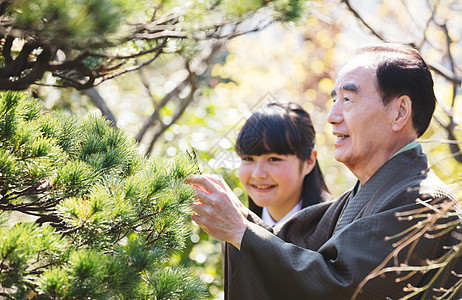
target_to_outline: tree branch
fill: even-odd
[[[14,39],[13,37],[8,35],[3,46],[2,53],[5,60],[6,64],[9,64],[13,62],[13,59],[11,55],[11,49]]]
[[[385,41],[385,38],[383,37],[372,28],[360,15],[351,5],[349,0],[342,0],[347,6],[348,10],[367,28],[372,34],[378,38],[383,41]]]
[[[159,119],[159,111],[175,96],[188,84],[189,80],[188,78],[178,84],[175,88],[162,98],[162,100],[155,106],[154,111],[151,115],[143,124],[143,125],[140,130],[136,136],[136,140],[140,143],[148,129],[153,125],[155,121]]]
[[[146,66],[155,60],[162,54],[167,54],[164,50],[169,40],[177,40],[190,39],[195,41],[216,40],[228,40],[245,34],[262,30],[276,21],[272,18],[261,22],[255,27],[242,31],[238,29],[246,18],[240,18],[230,21],[225,21],[190,32],[184,29],[181,23],[182,15],[176,12],[168,12],[156,19],[156,9],[151,20],[146,23],[130,24],[132,31],[120,40],[118,44],[109,44],[97,49],[91,49],[78,53],[76,57],[68,53],[68,60],[51,55],[45,64],[30,59],[34,49],[43,49],[42,52],[55,52],[59,50],[56,45],[52,43],[43,45],[39,44],[40,34],[34,33],[33,28],[29,31],[13,28],[11,20],[6,17],[0,20],[0,33],[7,37],[3,46],[3,54],[5,61],[5,66],[0,71],[0,89],[7,90],[22,90],[33,84],[57,87],[72,87],[78,90],[85,90],[96,86],[105,81]],[[145,42],[142,49],[133,54],[121,55],[112,54],[120,47],[129,46],[134,42]],[[15,38],[20,38],[27,41],[15,59],[11,56],[11,48]],[[53,75],[63,80],[55,84],[49,84],[38,82],[43,76],[45,71],[50,71]],[[133,65],[133,59],[150,54],[155,55],[143,63]],[[209,6],[210,11],[218,8],[219,0]],[[155,40],[159,43],[151,43]]]
[[[189,84],[191,85],[191,89],[188,97],[181,101],[179,106],[177,106],[174,114],[170,123],[168,124],[161,123],[159,130],[155,134],[151,141],[146,153],[148,157],[152,151],[154,145],[160,136],[172,125],[180,118],[186,109],[189,105],[194,99],[194,94],[198,88],[197,79],[195,74],[190,73],[190,75],[188,78]]]
[[[0,78],[4,78],[15,77],[20,76],[22,72],[26,67],[28,60],[29,56],[33,50],[39,47],[39,46],[36,42],[32,41],[26,42],[17,57],[12,61],[11,52],[12,40],[8,38],[5,44],[7,47],[7,53],[8,59],[4,59],[7,63],[0,71]],[[9,59],[9,64],[8,62]]]
[[[88,89],[82,90],[82,93],[88,96],[95,105],[102,113],[102,115],[106,117],[107,120],[111,121],[111,126],[115,128],[117,128],[117,123],[116,119],[112,113],[112,112],[106,104],[105,101],[96,89],[96,88],[93,87]]]
[[[195,97],[195,93],[199,88],[199,83],[197,79],[200,76],[202,76],[208,72],[209,72],[211,66],[210,61],[211,63],[212,58],[216,53],[222,46],[224,42],[218,42],[211,46],[211,50],[207,56],[202,59],[202,63],[206,63],[207,68],[200,73],[202,74],[196,74],[196,72],[191,70],[189,62],[186,62],[185,66],[188,71],[189,75],[186,81],[190,84],[191,88],[190,92],[187,98],[181,101],[174,114],[170,123],[166,124],[161,123],[159,128],[154,135],[145,154],[149,155],[152,151],[154,145],[162,134],[181,117],[184,112],[189,105],[193,101]],[[175,95],[176,95],[180,92],[178,91]]]
[[[24,90],[28,88],[31,83],[36,81],[42,78],[45,71],[46,71],[49,59],[51,58],[51,53],[49,49],[43,47],[42,53],[38,56],[36,61],[31,71],[25,76],[14,81],[9,79],[2,78],[9,72],[8,70],[0,75],[0,90]],[[24,65],[22,61],[15,62],[19,59],[19,55],[14,61],[8,68],[13,68],[10,66],[17,66]],[[32,51],[32,48],[26,49],[25,52],[23,47],[22,53],[28,53],[29,50]],[[27,60],[27,56],[25,59]]]
[[[455,65],[451,50],[452,40],[449,34],[446,22],[445,24],[440,25],[446,37],[446,50],[452,74],[455,73]],[[448,135],[448,139],[452,140],[457,141],[457,139],[454,133],[455,128],[457,124],[455,123],[452,112],[451,114],[448,114],[449,120],[448,125],[443,127],[447,130]],[[458,144],[458,143],[449,144],[452,155],[457,162],[462,163],[462,153]],[[457,93],[458,84],[452,80],[452,88],[453,86],[452,92],[451,111],[454,111],[455,100]]]

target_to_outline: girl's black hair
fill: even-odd
[[[309,114],[299,105],[291,102],[287,103],[274,102],[264,105],[255,111],[245,123],[240,132],[236,141],[235,149],[237,154],[241,157],[245,155],[261,155],[271,153],[283,155],[295,154],[302,161],[309,159],[310,155],[315,143],[315,131]],[[302,196],[302,208],[325,201],[329,193],[317,160],[311,172],[305,176],[303,183]],[[262,212],[262,207],[257,206],[249,196],[249,208],[260,217]]]

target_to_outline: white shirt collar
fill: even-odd
[[[293,207],[292,210],[287,213],[280,221],[276,222],[273,219],[270,215],[266,207],[263,207],[262,214],[262,220],[266,222],[268,225],[273,226],[280,224],[281,224],[287,220],[288,219],[294,214],[300,210],[301,210],[302,204],[302,200],[300,200],[298,204]]]

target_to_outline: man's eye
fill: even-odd
[[[350,100],[349,98],[345,97],[344,96],[344,101],[347,102],[351,101]]]

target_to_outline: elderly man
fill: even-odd
[[[333,133],[337,138],[335,142],[335,159],[345,164],[358,179],[356,186],[334,202],[321,204],[301,210],[282,226],[271,228],[242,205],[224,183],[209,176],[193,176],[188,180],[195,186],[198,200],[193,206],[193,219],[211,236],[234,245],[239,251],[237,255],[229,255],[226,264],[227,268],[225,293],[229,299],[351,299],[397,299],[414,291],[426,299],[444,292],[432,288],[447,287],[457,279],[450,270],[460,266],[454,258],[446,268],[440,267],[437,279],[434,272],[411,272],[413,267],[423,266],[449,252],[450,247],[460,242],[454,239],[452,232],[459,219],[455,213],[442,213],[449,205],[457,202],[454,196],[429,168],[427,159],[416,139],[424,133],[430,122],[435,106],[432,77],[426,64],[417,51],[410,47],[397,44],[378,44],[361,48],[353,58],[339,72],[332,94],[333,104],[327,119],[333,127]],[[397,265],[409,268],[400,272],[393,271],[365,280],[372,271]],[[397,213],[421,212],[423,217],[398,219]],[[445,230],[432,225],[435,220],[450,227]],[[423,287],[421,293],[411,287]],[[414,230],[405,232],[414,225]],[[400,237],[390,238],[402,233]]]

